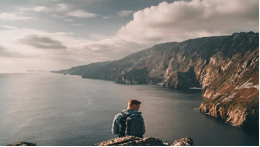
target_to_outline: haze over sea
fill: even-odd
[[[147,131],[144,137],[154,137],[163,140],[167,140],[170,144],[175,140],[185,137],[190,137],[194,139],[194,145],[231,145],[235,146],[240,145],[259,145],[259,134],[258,130],[252,131],[231,126],[222,120],[208,116],[196,111],[203,99],[201,90],[196,89],[182,90],[175,90],[163,88],[157,85],[122,85],[109,81],[86,79],[76,76],[47,73],[24,73],[22,74],[0,74],[0,119],[0,145],[6,145],[18,141],[23,141],[34,142],[38,145],[91,145],[115,137],[111,133],[111,126],[114,115],[126,107],[128,99],[137,99],[143,101],[140,110],[143,114]]]

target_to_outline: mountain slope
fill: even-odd
[[[258,119],[259,110],[258,106],[259,96],[259,84],[258,80],[259,76],[259,34],[251,32],[246,33],[242,32],[229,36],[207,37],[195,39],[191,39],[180,43],[175,42],[159,44],[147,49],[128,56],[120,60],[111,62],[95,63],[80,67],[75,67],[79,72],[71,69],[57,72],[61,73],[65,73],[82,75],[83,78],[92,78],[99,79],[114,80],[118,83],[133,84],[155,84],[160,83],[162,86],[170,88],[178,88],[201,87],[205,92],[204,97],[209,98],[202,103],[199,110],[215,117],[220,117],[237,126],[257,126],[259,118]]]

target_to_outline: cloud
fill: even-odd
[[[61,12],[59,11],[64,11],[68,10],[69,6],[67,4],[61,3],[59,4],[57,4],[57,6],[56,11]]]
[[[67,4],[63,3],[59,3],[57,4],[53,4],[50,6],[48,6],[48,8],[45,6],[40,5],[38,6],[27,7],[23,7],[19,9],[22,12],[28,11],[39,12],[61,12],[69,10],[69,6]]]
[[[16,58],[27,58],[28,56],[21,54],[20,53],[11,51],[5,47],[4,47],[0,45],[0,57]]]
[[[113,36],[104,36],[101,34],[91,34],[91,38],[96,41],[91,41],[87,39],[75,37],[78,35],[70,32],[56,32],[56,33],[33,29],[13,28],[10,26],[0,26],[8,29],[6,30],[0,30],[0,44],[12,53],[22,54],[34,58],[42,59],[41,63],[48,59],[51,64],[61,62],[55,68],[62,68],[95,62],[120,59],[127,55],[152,46],[155,44],[171,41],[182,41],[193,38],[220,35],[229,35],[235,32],[248,31],[253,31],[258,32],[259,28],[259,18],[258,7],[259,1],[255,0],[213,0],[195,0],[191,1],[176,1],[172,3],[162,2],[158,6],[154,6],[135,12],[132,20],[122,27]],[[66,16],[62,20],[75,21],[71,24],[80,24],[83,22],[75,22],[80,18],[89,18],[98,16],[96,14],[85,11],[79,10],[67,12],[56,12],[57,14]],[[46,50],[51,48],[54,50]],[[42,48],[37,50],[36,48]],[[12,60],[10,59],[7,63]],[[112,17],[116,18],[117,16]]]
[[[45,49],[66,49],[66,45],[65,47],[60,41],[54,40],[48,37],[44,37],[35,35],[29,35],[21,39],[19,39],[19,41],[20,43],[32,46],[36,48]]]
[[[11,71],[15,72],[19,72],[26,69],[35,69],[39,68],[39,65],[46,70],[52,70],[64,68],[68,68],[82,64],[91,63],[88,61],[96,61],[96,59],[90,60],[85,57],[84,58],[85,54],[79,54],[83,52],[80,47],[78,51],[72,49],[78,47],[85,43],[88,43],[89,41],[85,39],[75,37],[73,32],[48,32],[40,30],[24,28],[20,28],[13,30],[8,29],[6,30],[0,30],[0,56],[1,60],[0,65],[0,72],[7,72]],[[63,49],[46,49],[46,43],[48,47],[63,47]],[[42,47],[42,43],[44,45],[42,49],[37,47]],[[91,58],[91,54],[86,57]],[[20,63],[18,68],[17,63]],[[78,52],[77,54],[74,52]]]
[[[191,1],[176,1],[172,3],[162,2],[158,6],[154,6],[135,12],[133,16],[133,19],[120,29],[118,31],[115,35],[104,38],[98,41],[83,43],[77,47],[73,48],[77,52],[79,56],[84,55],[85,58],[99,59],[100,61],[118,59],[130,54],[152,46],[155,44],[171,41],[182,41],[193,38],[221,35],[229,35],[235,32],[248,31],[258,31],[259,27],[258,8],[258,1],[252,0],[245,1],[243,0],[228,0],[230,1],[223,0],[213,1],[209,0],[205,1],[197,0]]]
[[[136,51],[141,49],[145,49],[146,46],[147,48],[147,44],[141,44],[134,42],[127,41],[116,36],[112,36],[108,37],[97,35],[99,36],[95,35],[92,37],[102,37],[102,40],[89,42],[85,43],[86,42],[82,41],[81,44],[75,45],[68,48],[68,52],[72,53],[75,57],[79,57],[84,58],[85,62],[89,63],[94,62],[105,61],[110,60],[114,60],[122,58]]]
[[[249,0],[246,2],[243,0],[231,0],[227,2],[226,0],[210,1],[193,0],[188,2],[184,1],[177,1],[173,3],[162,2],[157,6],[153,6],[134,13],[133,20],[128,23],[120,29],[118,31],[115,35],[104,37],[97,35],[92,35],[92,38],[97,38],[102,39],[97,41],[89,42],[84,43],[83,39],[77,46],[70,46],[68,50],[73,56],[83,58],[87,61],[99,61],[119,59],[130,54],[152,46],[155,44],[171,41],[182,41],[193,38],[210,36],[231,34],[235,32],[248,31],[258,31],[258,6],[258,2],[253,0]]]
[[[75,38],[73,32],[58,32],[52,33],[40,30],[19,28],[15,30],[0,30],[0,45],[5,48],[4,55],[1,51],[1,56],[11,57],[11,54],[15,55],[15,57],[20,58],[38,58],[56,60],[58,63],[60,58],[61,59],[76,60],[77,57],[73,56],[73,51],[70,53],[67,51],[68,49],[82,44],[83,43],[88,43],[88,40]]]
[[[18,28],[13,26],[5,25],[1,25],[1,27],[12,30],[16,30],[20,28]]]
[[[64,19],[64,21],[71,22],[75,21],[72,19]]]
[[[97,16],[97,14],[91,13],[86,11],[80,10],[74,10],[76,11],[72,11],[66,14],[68,16],[70,16],[80,18],[92,18]]]
[[[0,45],[0,57],[16,57],[16,53],[9,52],[7,51],[9,50],[4,47]]]
[[[0,57],[10,57],[15,56],[11,53],[6,52],[9,51],[4,47],[0,45]]]
[[[80,27],[81,26],[85,26],[85,24],[71,24],[71,26],[75,26]]]
[[[0,19],[5,20],[30,20],[37,19],[32,17],[21,16],[15,13],[0,13]]]
[[[128,10],[123,10],[121,11],[120,11],[117,13],[119,17],[126,17],[131,15],[135,12],[134,11]]]
[[[0,51],[6,50],[6,48],[0,45]]]
[[[30,8],[28,7],[24,8],[20,8],[20,11],[30,11],[39,12],[46,11],[44,12],[49,11],[50,11],[47,7],[43,6],[34,6],[36,7],[32,7]]]
[[[65,17],[57,14],[51,14],[51,17],[56,18],[63,18]]]
[[[106,35],[100,34],[92,33],[90,36],[95,39],[96,39],[100,40],[105,39],[109,37],[111,37]]]
[[[138,42],[140,43],[147,42],[155,43],[169,41],[182,41],[187,39],[207,36],[229,34],[236,32],[245,31],[258,31],[259,27],[259,15],[258,11],[259,1],[255,0],[250,0],[246,1],[242,0],[228,0],[230,1],[222,0],[194,0],[189,2],[181,1],[177,1],[172,3],[162,2],[157,6],[153,6],[149,8],[144,9],[134,13],[133,20],[128,23],[120,29],[117,33],[119,37],[129,41]]]
[[[101,18],[106,19],[110,19],[114,17],[112,16],[104,16]]]

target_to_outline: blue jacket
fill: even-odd
[[[115,115],[112,125],[112,134],[116,134],[119,135],[119,131],[120,131],[121,124],[119,123],[121,118],[123,115],[122,113],[119,113]],[[141,117],[143,121],[143,128],[142,133],[144,134],[146,130],[145,131],[145,126],[143,117],[142,117],[142,113],[135,110],[123,110],[123,112],[130,115],[134,114],[138,114],[141,115]]]

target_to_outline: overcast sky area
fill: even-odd
[[[28,70],[54,70],[67,69],[73,66],[85,65],[94,62],[117,60],[138,51],[151,47],[156,44],[176,41],[180,42],[188,39],[211,36],[230,35],[235,32],[240,32],[259,31],[259,0],[253,0],[174,0],[80,0],[0,0],[0,73],[24,72]]]

